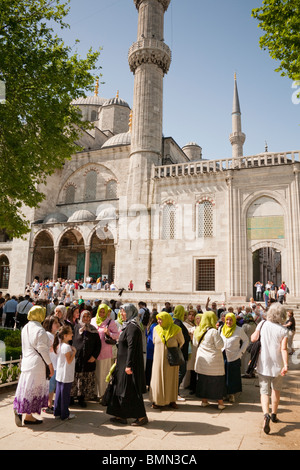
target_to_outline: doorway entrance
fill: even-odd
[[[277,287],[281,285],[282,281],[282,265],[281,252],[275,248],[271,247],[262,247],[255,251],[252,256],[253,268],[253,298],[256,299],[256,289],[255,284],[259,281],[263,286],[264,291],[266,284],[270,281]]]

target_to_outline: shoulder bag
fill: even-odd
[[[165,339],[165,344],[167,348],[167,359],[170,366],[180,366],[184,364],[185,362],[185,360],[181,349],[179,346],[175,347],[169,347],[168,348],[167,343]]]
[[[260,341],[261,332],[263,325],[266,322],[264,321],[259,331],[259,337],[257,341],[253,342],[251,342],[247,348],[247,352],[250,353],[250,358],[246,372],[247,376],[253,374],[255,368],[256,368],[261,348],[261,339]]]
[[[106,333],[105,334],[105,343],[112,345],[116,345],[117,341],[111,337],[111,336]],[[110,319],[107,325],[107,329],[108,328],[111,321],[111,319]]]

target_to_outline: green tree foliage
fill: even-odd
[[[265,50],[268,50],[271,57],[279,62],[279,67],[275,70],[281,73],[282,76],[286,76],[293,80],[300,80],[300,0],[264,0],[261,8],[253,9],[252,14],[259,22],[259,26],[265,33],[260,39],[260,47]]]
[[[59,25],[62,29],[68,27],[64,20],[68,13],[69,0],[32,0],[0,0],[0,79],[5,85],[5,102],[0,103],[0,229],[5,229],[10,237],[21,237],[29,231],[29,223],[25,218],[23,212],[24,205],[31,208],[37,207],[44,197],[37,187],[42,183],[72,155],[77,149],[75,142],[78,136],[79,128],[84,126],[76,109],[71,104],[72,100],[85,95],[85,91],[92,89],[100,68],[97,64],[100,52],[89,50],[85,58],[82,58],[62,41],[54,32],[53,27]]]

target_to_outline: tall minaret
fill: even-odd
[[[232,121],[232,132],[229,137],[232,147],[232,157],[234,158],[243,156],[243,145],[246,139],[246,135],[242,131],[241,117],[241,113],[237,86],[236,73],[234,76],[234,94],[233,98]]]
[[[164,14],[167,10],[171,0],[134,0],[138,13],[138,34],[137,41],[131,46],[128,56],[129,66],[134,75],[134,87],[131,141],[130,168],[127,195],[132,194],[133,201],[148,205],[148,186],[150,179],[152,164],[157,165],[161,163],[162,157],[163,104],[163,77],[168,72],[171,61],[171,52],[169,48],[164,42]]]

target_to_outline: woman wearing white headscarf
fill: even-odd
[[[143,354],[142,331],[138,319],[138,309],[132,304],[123,304],[120,310],[123,322],[120,333],[116,366],[114,377],[114,385],[113,394],[109,402],[107,409],[107,413],[114,416],[111,421],[115,423],[127,424],[127,418],[136,418],[132,425],[139,426],[147,424],[148,420],[146,413],[142,394],[146,392],[146,386]]]
[[[36,305],[30,309],[27,316],[28,322],[22,330],[22,352],[21,375],[19,380],[13,405],[15,416],[15,421],[18,426],[22,426],[22,414],[25,414],[24,424],[27,425],[39,424],[44,422],[33,417],[33,413],[41,414],[42,408],[48,407],[49,384],[46,378],[46,368],[45,363],[49,366],[51,377],[54,373],[54,369],[50,357],[50,343],[45,329],[43,328],[42,323],[45,320],[46,308]]]
[[[96,362],[101,350],[101,341],[97,330],[91,323],[91,313],[87,310],[83,310],[77,325],[75,325],[72,343],[76,349],[75,364],[75,376],[71,391],[71,399],[78,399],[79,405],[82,407],[86,407],[86,400],[89,400],[93,398],[95,394],[95,376]]]

